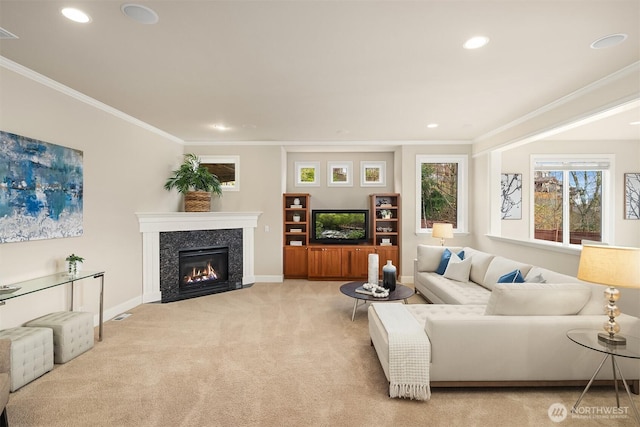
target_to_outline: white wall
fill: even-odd
[[[522,239],[528,239],[530,226],[530,198],[532,189],[530,159],[531,155],[540,154],[565,154],[569,153],[590,154],[615,154],[612,177],[615,192],[611,213],[615,221],[613,238],[610,243],[622,246],[640,246],[640,221],[624,220],[624,172],[640,171],[640,144],[636,141],[567,141],[555,140],[553,141],[540,141],[504,152],[502,156],[502,173],[515,172],[523,174],[523,213],[522,220],[503,220],[501,224],[503,236]]]
[[[464,154],[469,155],[469,180],[468,187],[470,228],[473,223],[472,219],[476,211],[471,198],[475,190],[475,185],[472,178],[474,167],[471,157],[471,145],[467,144],[447,145],[407,145],[402,147],[398,153],[401,171],[401,192],[403,204],[402,225],[402,276],[411,276],[402,279],[407,282],[413,281],[413,261],[417,256],[417,244],[440,245],[439,239],[432,238],[430,234],[416,234],[416,226],[419,218],[416,212],[416,205],[420,203],[419,196],[416,192],[416,180],[417,176],[416,155],[437,155]],[[452,239],[447,239],[446,244],[450,246],[472,246],[472,234],[467,235],[457,235]]]
[[[413,261],[417,244],[438,244],[432,237],[415,234],[417,196],[415,160],[417,154],[470,154],[469,211],[469,235],[457,237],[446,242],[451,245],[467,245],[569,274],[577,273],[578,254],[549,252],[545,249],[495,241],[486,237],[492,207],[489,198],[489,154],[479,152],[469,145],[403,145],[390,152],[283,153],[282,145],[182,146],[167,138],[123,120],[13,72],[0,68],[0,129],[84,151],[84,235],[76,238],[0,244],[0,283],[7,284],[59,271],[66,256],[72,252],[85,256],[84,270],[106,270],[105,304],[107,316],[112,316],[140,303],[142,290],[141,239],[135,212],[182,211],[182,198],[175,192],[165,192],[163,185],[171,170],[179,164],[183,153],[194,152],[200,155],[240,155],[240,192],[224,192],[223,197],[213,203],[213,210],[234,211],[261,211],[256,236],[255,273],[260,280],[273,280],[282,276],[282,190],[314,193],[312,206],[319,208],[337,206],[366,207],[368,193],[387,191],[402,193],[402,248],[401,271],[405,282],[412,279]],[[18,298],[0,307],[0,328],[16,326],[45,313],[68,308],[69,293],[61,288]],[[640,147],[637,141],[606,144],[608,150],[616,154],[616,207],[622,207],[622,174],[640,170]],[[504,158],[514,166],[527,167],[530,152],[584,152],[585,147],[598,153],[601,143],[534,143],[505,153]],[[304,190],[293,185],[293,165],[296,160],[321,161],[321,188]],[[359,160],[387,160],[387,186],[382,188],[359,187]],[[349,189],[326,187],[326,163],[330,160],[353,160],[354,186]],[[618,212],[615,227],[616,244],[640,247],[640,221],[623,220]],[[97,314],[97,284],[89,280],[77,290],[76,304]],[[520,230],[521,226],[509,224],[504,230],[518,234],[511,227]],[[503,161],[504,171],[517,172],[510,167]],[[529,213],[525,205],[523,216]]]
[[[212,211],[238,212],[242,211],[263,212],[258,219],[258,225],[255,231],[255,273],[257,281],[278,281],[282,279],[282,200],[281,181],[282,171],[286,168],[282,163],[280,145],[253,146],[249,145],[223,145],[215,146],[185,145],[185,153],[195,153],[200,156],[228,156],[235,155],[239,156],[239,191],[224,191],[221,198],[214,197],[212,204]]]
[[[621,246],[640,247],[640,221],[623,219],[624,187],[624,172],[640,171],[640,141],[540,141],[506,151],[502,155],[501,168],[503,172],[512,172],[523,173],[523,201],[522,220],[501,220],[501,236],[521,240],[528,240],[530,220],[529,198],[531,189],[530,178],[530,154],[564,154],[569,153],[592,154],[615,154],[614,167],[615,193],[613,202],[614,214],[614,240],[610,243]],[[475,170],[474,174],[475,190],[473,195],[474,215],[474,241],[477,248],[484,251],[498,254],[530,264],[542,266],[566,274],[576,276],[580,255],[579,250],[567,251],[555,251],[543,246],[535,245],[524,245],[491,239],[488,235],[491,210],[500,208],[492,205],[488,195],[490,191],[489,172],[489,154],[474,157]],[[620,306],[623,311],[635,313],[640,316],[640,291],[621,290],[628,297],[621,299]]]
[[[178,161],[183,150],[181,145],[6,69],[0,67],[0,129],[9,132],[84,151],[84,231],[81,237],[0,244],[0,283],[9,284],[62,270],[64,258],[72,252],[85,257],[84,270],[105,270],[105,314],[111,316],[138,304],[142,294],[141,237],[135,212],[144,211],[176,211],[179,200],[178,196],[167,193],[163,188],[164,181]],[[12,327],[53,311],[67,309],[69,302],[69,287],[65,286],[10,300],[0,308],[0,328]],[[98,313],[98,280],[89,279],[80,284],[75,297],[76,308]]]

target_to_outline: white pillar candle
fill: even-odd
[[[379,259],[378,254],[369,254],[368,259],[368,283],[377,285],[378,283]]]

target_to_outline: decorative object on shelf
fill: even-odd
[[[80,265],[84,260],[84,258],[76,255],[72,253],[71,255],[67,256],[65,260],[67,263],[67,271],[70,276],[76,276],[80,270],[81,269],[81,265]]]
[[[445,239],[454,237],[453,232],[453,224],[449,223],[434,223],[432,230],[432,238],[441,238],[441,246],[444,246]]]
[[[392,264],[392,260],[387,260],[387,264],[383,266],[383,287],[390,291],[394,291],[396,287],[396,275],[397,271],[396,267]]]
[[[301,241],[293,240],[291,241],[290,242],[290,246],[302,246],[303,244],[303,242]]]
[[[391,219],[392,217],[392,213],[391,211],[386,209],[382,209],[381,211],[380,209],[380,215],[382,219]]]
[[[172,172],[172,176],[168,178],[164,186],[166,190],[176,189],[180,193],[184,194],[185,212],[210,212],[211,193],[222,196],[221,184],[217,176],[211,173],[207,168],[200,164],[200,159],[194,153],[184,154],[184,161],[180,167]]]
[[[294,207],[295,206],[299,206],[301,205],[300,200],[299,198],[295,198],[293,202]]]
[[[300,222],[301,218],[300,214],[296,213],[294,213],[292,218],[294,222]]]
[[[583,245],[581,253],[577,278],[581,280],[608,286],[604,293],[605,297],[608,301],[606,312],[609,318],[604,327],[605,333],[598,333],[598,340],[610,345],[623,345],[627,342],[623,336],[615,335],[620,331],[620,327],[614,319],[621,313],[615,303],[620,298],[620,293],[616,287],[631,288],[640,288],[640,248],[605,246],[607,245]]]
[[[368,284],[378,284],[379,259],[378,253],[373,253],[368,255]]]

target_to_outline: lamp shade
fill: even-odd
[[[454,238],[453,231],[453,224],[447,223],[434,223],[432,229],[432,237],[437,238]]]
[[[623,247],[592,245],[584,245],[582,248],[577,277],[581,280],[615,287],[636,288],[640,288],[640,248]]]

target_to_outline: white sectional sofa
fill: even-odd
[[[403,306],[424,329],[430,344],[429,378],[431,387],[471,386],[586,385],[605,355],[583,347],[567,339],[566,332],[572,329],[590,329],[600,331],[605,320],[603,286],[582,282],[573,277],[469,248],[449,248],[454,254],[464,250],[465,267],[458,266],[458,280],[437,273],[445,247],[419,245],[415,262],[414,282],[416,291],[433,304],[412,304]],[[370,337],[386,375],[389,380],[389,342],[385,328],[376,312],[376,305],[371,305],[368,310]],[[637,394],[640,383],[640,360],[617,357],[618,362],[633,391]],[[637,335],[640,330],[640,319],[622,313],[617,319],[624,333]],[[526,283],[497,283],[499,278],[519,269]],[[612,380],[612,369],[604,366],[596,380]],[[466,267],[468,280],[463,280]]]

